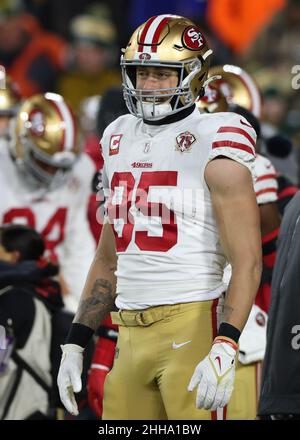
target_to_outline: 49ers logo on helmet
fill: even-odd
[[[198,27],[194,26],[190,26],[185,29],[185,30],[183,34],[183,43],[185,47],[191,50],[199,50],[205,43],[205,39],[202,33]]]
[[[139,55],[139,59],[142,60],[149,60],[151,59],[151,55],[148,53],[142,53]]]
[[[45,125],[44,116],[41,110],[37,109],[33,109],[29,114],[28,119],[29,123],[29,129],[33,136],[41,136],[44,134],[45,130]]]

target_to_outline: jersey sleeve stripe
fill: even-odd
[[[220,141],[217,141],[213,142],[212,147],[212,149],[226,147],[238,149],[242,150],[247,152],[253,156],[255,156],[255,154],[252,148],[251,147],[241,143],[228,140],[224,140]]]
[[[254,148],[255,146],[255,141],[249,134],[246,130],[237,127],[231,126],[223,126],[225,127],[220,127],[217,133],[237,133],[242,135],[247,138],[247,139],[251,144]]]
[[[257,197],[261,195],[261,194],[270,193],[268,192],[272,193],[271,192],[273,193],[277,193],[277,188],[264,188],[266,189],[262,189],[256,192],[256,195]]]
[[[266,174],[258,177],[256,181],[257,182],[269,179],[273,179],[276,180],[276,174],[274,173],[272,174]]]

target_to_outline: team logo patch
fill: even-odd
[[[185,29],[185,30],[183,34],[183,43],[185,47],[191,50],[199,50],[205,43],[206,42],[204,37],[200,29],[196,26],[190,26]]]
[[[256,321],[258,325],[264,327],[266,324],[266,320],[264,316],[261,312],[258,312],[255,318]]]
[[[121,139],[123,135],[124,134],[119,134],[117,135],[111,135],[110,142],[109,151],[109,155],[115,155],[119,153],[119,147]]]
[[[184,152],[188,152],[191,150],[192,146],[192,145],[196,140],[195,136],[189,132],[187,130],[186,132],[179,134],[176,138],[177,146],[176,144],[175,149],[183,153]]]
[[[33,136],[37,136],[38,137],[43,135],[45,131],[45,122],[43,113],[38,109],[34,109],[29,113],[28,120],[30,124],[29,125],[29,129]]]
[[[145,60],[143,61],[148,60],[152,59],[151,58],[151,55],[148,53],[142,53],[139,55],[139,59],[141,60]]]

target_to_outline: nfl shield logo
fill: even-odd
[[[176,138],[176,140],[177,144],[175,148],[179,151],[183,153],[184,152],[188,152],[191,150],[192,146],[196,139],[194,135],[187,131],[186,132],[179,134]]]

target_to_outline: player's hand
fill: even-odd
[[[81,377],[83,365],[83,353],[84,349],[78,345],[74,344],[61,345],[62,351],[62,357],[57,379],[57,383],[61,400],[67,411],[74,415],[78,415],[78,409],[74,394],[80,392],[82,387]]]
[[[237,344],[229,338],[220,337],[215,338],[210,352],[196,367],[193,375],[188,386],[188,391],[193,391],[197,385],[196,403],[196,407],[200,409],[202,408],[213,411],[220,407],[224,407],[229,401],[232,393],[235,374],[235,368],[237,348]]]

